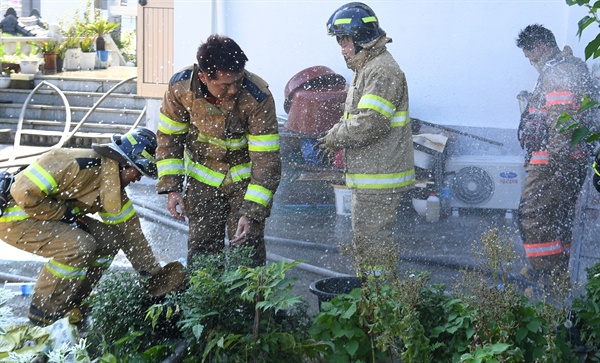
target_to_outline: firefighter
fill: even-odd
[[[168,284],[170,280],[164,276],[165,270],[159,264],[141,229],[139,219],[125,191],[126,186],[144,176],[156,178],[154,159],[156,136],[151,130],[139,128],[122,135],[114,135],[111,144],[93,144],[93,149],[54,149],[44,154],[14,177],[14,183],[0,182],[4,193],[9,189],[11,195],[0,219],[0,239],[17,248],[50,259],[43,267],[35,285],[28,314],[29,319],[36,324],[47,325],[67,316],[72,324],[83,320],[81,304],[90,293],[119,250],[123,250],[135,270],[143,275],[152,290],[164,290],[166,286],[153,286],[155,282]],[[179,286],[183,277],[177,274],[181,271],[170,271],[175,273],[177,279],[174,286]],[[101,220],[90,217],[97,212]],[[8,181],[7,173],[2,174]]]
[[[266,263],[266,251],[264,239],[265,220],[269,216],[274,194],[280,181],[281,167],[278,128],[274,100],[266,82],[244,68],[248,58],[236,42],[226,36],[212,35],[197,48],[197,63],[182,70],[172,77],[162,103],[158,131],[157,167],[159,180],[156,191],[160,194],[168,194],[168,210],[175,219],[182,220],[187,216],[189,224],[188,251],[188,263],[198,254],[211,254],[221,251],[225,246],[226,226],[230,245],[246,245],[254,248],[254,264],[261,265]]]
[[[532,269],[526,266],[520,271],[523,275],[534,280],[545,276],[544,283],[551,275],[567,273],[570,246],[572,239],[572,226],[576,202],[585,178],[589,148],[588,144],[582,143],[573,147],[571,143],[572,132],[561,132],[557,123],[562,113],[575,114],[580,106],[583,96],[594,94],[593,82],[586,65],[582,60],[573,56],[571,49],[567,46],[561,51],[558,47],[553,33],[542,25],[534,24],[528,26],[520,32],[516,41],[517,46],[523,50],[525,56],[539,73],[538,80],[528,100],[528,108],[523,114],[519,129],[519,138],[526,155],[526,167],[527,175],[521,198],[520,214],[521,230],[525,252]],[[580,121],[585,126],[593,120],[589,114],[582,113]]]
[[[344,107],[344,114],[341,120],[330,129],[324,137],[317,139],[321,153],[331,159],[337,150],[343,149],[346,185],[352,190],[352,225],[355,242],[361,240],[389,247],[393,245],[393,232],[397,218],[397,210],[403,193],[413,187],[415,178],[412,135],[409,114],[409,103],[407,83],[404,73],[387,49],[386,44],[392,41],[381,28],[373,10],[365,4],[354,2],[342,6],[333,13],[327,22],[327,31],[330,36],[335,36],[347,65],[354,73]]]

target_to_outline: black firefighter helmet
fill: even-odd
[[[146,128],[137,128],[123,135],[119,134],[113,135],[111,143],[103,144],[92,144],[92,148],[97,152],[102,155],[118,161],[121,165],[129,165],[135,168],[145,176],[155,179],[157,178],[157,171],[155,163],[155,156],[157,145],[157,141],[155,133]]]

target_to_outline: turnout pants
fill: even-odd
[[[362,193],[352,189],[352,218],[353,242],[358,251],[373,251],[377,254],[378,248],[393,248],[394,244],[394,239],[393,235],[397,220],[399,206],[403,193],[387,193],[383,194],[367,193]],[[374,261],[370,262],[366,260],[367,266],[355,266],[360,270],[371,271],[376,274],[383,267],[374,264]],[[366,244],[361,247],[360,244]]]
[[[80,304],[90,293],[95,284],[99,281],[103,273],[110,265],[120,246],[120,234],[115,227],[106,225],[99,221],[85,216],[90,233],[60,221],[43,221],[30,218],[15,222],[0,223],[0,236],[2,240],[19,249],[50,259],[44,266],[36,282],[32,297],[32,304],[49,319],[54,320],[60,318],[71,308]]]
[[[586,175],[586,166],[587,158],[572,159],[559,168],[548,165],[528,167],[527,176],[521,198],[520,208],[521,233],[526,255],[532,266],[537,272],[546,275],[553,273],[565,273],[568,267],[569,251],[572,240],[572,230],[576,204]]]
[[[192,179],[188,183],[184,202],[189,221],[188,253],[187,260],[191,264],[195,255],[201,254],[205,255],[217,253],[223,250],[225,246],[225,232],[230,240],[234,237],[240,216],[239,211],[243,202],[247,184],[240,187],[240,183],[230,184],[217,189]],[[265,221],[260,222],[250,219],[251,229],[244,245],[254,247],[255,251],[253,259],[256,266],[266,264],[266,250],[264,238]]]

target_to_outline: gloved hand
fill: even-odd
[[[330,164],[333,162],[336,150],[334,144],[333,136],[327,133],[326,135],[317,139],[317,141],[313,147],[313,150],[317,150],[317,158],[323,161],[323,163]]]
[[[81,229],[89,233],[89,230],[87,224],[83,219],[82,217],[75,214],[71,209],[67,208],[64,215],[63,216],[60,220],[60,221]]]

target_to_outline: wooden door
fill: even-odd
[[[137,27],[138,31],[137,42],[138,77],[137,83],[138,95],[146,97],[162,97],[167,88],[168,83],[173,73],[174,47],[174,0],[148,0],[145,6],[138,5]]]

